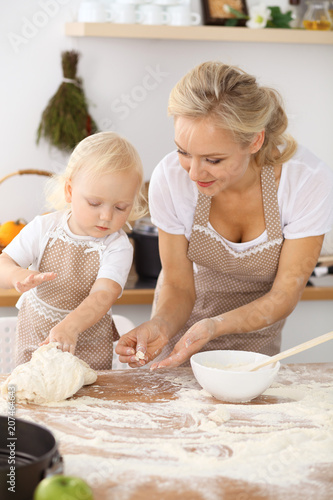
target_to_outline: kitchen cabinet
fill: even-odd
[[[306,44],[324,44],[333,45],[333,31],[312,31],[300,29],[251,29],[243,27],[207,26],[175,26],[128,24],[98,23],[67,23],[65,26],[65,33],[67,36],[80,37],[98,37],[150,39],[191,40],[207,41],[244,42],[279,43]]]

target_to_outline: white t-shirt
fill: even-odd
[[[123,290],[132,264],[133,254],[133,248],[125,232],[122,230],[102,238],[93,238],[89,236],[80,236],[76,235],[71,232],[67,223],[69,215],[69,211],[58,211],[47,215],[38,216],[25,226],[9,245],[5,248],[4,252],[10,256],[17,264],[23,268],[29,268],[35,270],[39,270],[39,266],[46,246],[52,232],[59,226],[73,239],[79,241],[85,241],[103,245],[101,252],[100,265],[99,271],[96,279],[105,278],[110,279],[118,283]]]
[[[286,239],[296,239],[328,233],[333,227],[333,171],[322,161],[304,147],[299,146],[293,158],[283,165],[281,175],[278,192],[278,200],[283,234]],[[198,193],[196,184],[190,179],[188,174],[180,165],[177,152],[175,151],[166,156],[155,168],[152,175],[149,188],[149,205],[152,221],[155,225],[167,233],[183,235],[189,240],[191,234]],[[249,242],[241,243],[230,242],[221,237],[234,249],[238,251],[243,251],[267,240],[267,234],[265,230],[258,238]]]

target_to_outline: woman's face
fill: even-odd
[[[194,119],[183,117],[175,117],[175,141],[181,166],[187,171],[191,180],[196,183],[199,191],[210,196],[215,196],[222,191],[231,190],[243,190],[253,179],[253,169],[249,169],[251,155],[260,148],[253,145],[243,148],[234,141],[231,132],[218,128],[211,119]]]

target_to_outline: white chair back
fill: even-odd
[[[0,317],[0,373],[8,373],[12,372],[15,366],[14,361],[15,335],[16,331],[17,317],[13,316],[11,317]]]
[[[113,319],[117,328],[119,335],[121,336],[135,328],[134,323],[129,319],[121,315],[112,315]],[[113,347],[114,348],[113,355],[112,370],[122,370],[130,368],[127,364],[120,362],[118,356],[115,352],[115,349],[118,342],[114,342]]]

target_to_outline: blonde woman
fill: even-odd
[[[150,183],[149,202],[152,220],[159,227],[159,240],[162,269],[156,292],[152,319],[121,338],[116,350],[121,360],[135,367],[153,361],[152,369],[179,365],[188,362],[191,355],[201,350],[225,349],[248,350],[272,355],[280,351],[281,333],[285,319],[294,309],[317,261],[325,234],[333,225],[333,173],[328,166],[287,134],[287,118],[278,92],[259,85],[255,78],[238,68],[218,62],[207,62],[195,67],[171,91],[168,112],[174,119],[176,150],[165,157],[155,169]],[[145,354],[145,359],[137,361],[134,353],[139,350]]]
[[[88,137],[78,144],[71,156],[67,167],[63,175],[55,176],[47,191],[50,204],[58,211],[34,218],[5,249],[0,257],[0,286],[8,288],[14,287],[20,292],[25,292],[20,301],[16,342],[16,364],[29,361],[33,352],[42,343],[59,342],[61,350],[73,352],[95,369],[103,370],[112,368],[113,341],[119,337],[111,316],[111,307],[121,294],[132,263],[132,246],[122,228],[128,219],[133,220],[141,216],[144,210],[140,190],[143,178],[143,168],[137,151],[127,140],[112,132],[103,132]]]

